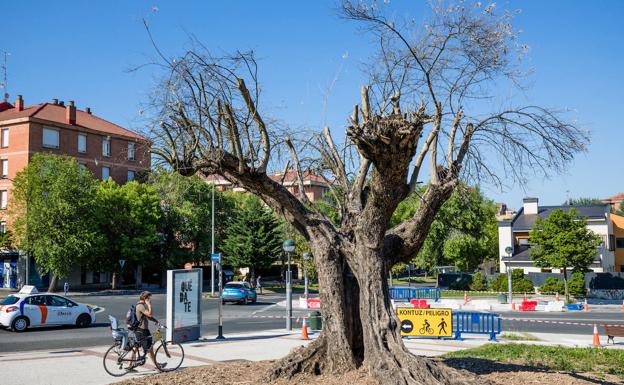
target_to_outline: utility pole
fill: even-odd
[[[211,219],[212,224],[211,235],[211,255],[215,253],[215,229],[214,224],[215,202],[215,194],[214,190],[215,190],[214,178],[213,176],[212,191],[212,200],[211,213],[212,221]],[[215,281],[215,264],[211,259],[211,296],[214,297]]]
[[[4,102],[8,102],[9,95],[8,92],[8,81],[7,79],[8,67],[7,63],[9,54],[7,51],[3,51],[3,62],[2,67],[3,75],[3,79],[2,83],[0,83],[1,86],[2,84],[3,92],[3,100]]]

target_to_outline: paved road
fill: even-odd
[[[106,309],[98,314],[96,324],[89,328],[81,329],[70,327],[33,329],[23,333],[15,333],[0,328],[0,353],[5,352],[40,350],[70,350],[76,348],[111,344],[110,331],[108,321],[109,314],[123,320],[129,307],[137,298],[133,296],[86,297],[75,297],[78,302],[92,303]],[[504,331],[545,333],[561,333],[577,335],[589,335],[592,331],[592,326],[563,324],[563,322],[569,322],[589,324],[614,323],[624,323],[624,312],[592,312],[579,312],[553,313],[535,313],[505,312],[500,314],[505,318],[512,318],[516,320],[504,320],[502,326]],[[276,304],[285,299],[284,294],[259,295],[259,302],[253,305],[239,305],[229,304],[224,306],[224,334],[227,338],[228,333],[249,332],[281,328],[285,326],[284,316],[285,310]],[[218,300],[214,299],[203,299],[202,333],[207,336],[216,336],[217,328]],[[158,294],[153,297],[156,318],[165,320],[165,295]],[[308,312],[295,309],[293,313],[295,317]],[[516,319],[532,320],[541,322],[528,322]],[[558,322],[549,323],[544,321]]]
[[[40,350],[41,349],[68,349],[110,344],[112,340],[110,334],[108,315],[112,315],[121,320],[125,320],[125,315],[131,304],[136,300],[136,296],[113,296],[105,297],[95,296],[91,297],[74,297],[77,302],[89,303],[105,308],[97,316],[97,323],[88,328],[82,329],[71,327],[63,327],[30,329],[23,333],[16,333],[0,328],[0,352]],[[224,308],[224,334],[227,338],[227,332],[243,332],[274,329],[285,327],[285,320],[278,318],[267,318],[284,316],[284,308],[275,305],[286,298],[283,294],[274,294],[270,295],[259,295],[257,303],[248,305],[226,304]],[[204,299],[202,305],[202,333],[208,336],[217,334],[218,299]],[[165,295],[156,293],[153,297],[153,304],[156,318],[165,321]],[[296,318],[304,312],[294,310],[293,314]]]

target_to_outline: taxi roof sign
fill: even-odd
[[[19,294],[31,294],[38,293],[38,291],[36,287],[31,285],[25,285],[20,289]]]

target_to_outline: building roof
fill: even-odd
[[[522,207],[512,221],[512,227],[514,231],[530,230],[538,217],[545,219],[556,209],[560,209],[566,212],[573,208],[577,210],[579,214],[579,216],[587,218],[587,220],[605,220],[610,212],[609,204],[595,204],[597,205],[579,206],[562,205],[560,206],[538,206],[538,214],[525,214]]]
[[[283,177],[284,184],[291,184],[297,182],[297,175],[296,170],[291,169],[287,171],[285,177],[283,172],[281,172],[270,175],[270,178],[277,182],[281,182]],[[325,178],[316,174],[310,170],[304,170],[302,173],[304,184],[315,183],[315,184],[328,185],[328,183]]]
[[[20,112],[14,107],[4,110],[0,109],[0,122],[16,119],[25,118],[34,118],[44,120],[55,123],[66,124],[66,106],[49,103],[42,103],[37,105],[27,106]],[[76,109],[76,125],[86,128],[105,133],[133,138],[141,140],[147,140],[143,136],[113,123],[81,110]]]
[[[602,201],[606,203],[615,204],[617,204],[623,201],[624,199],[624,193],[620,193],[611,197],[603,199]]]

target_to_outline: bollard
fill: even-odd
[[[598,335],[597,325],[595,324],[593,324],[593,346],[600,346],[599,333]]]
[[[585,298],[584,303],[584,307],[583,307],[584,312],[588,312],[588,305],[587,298]]]

